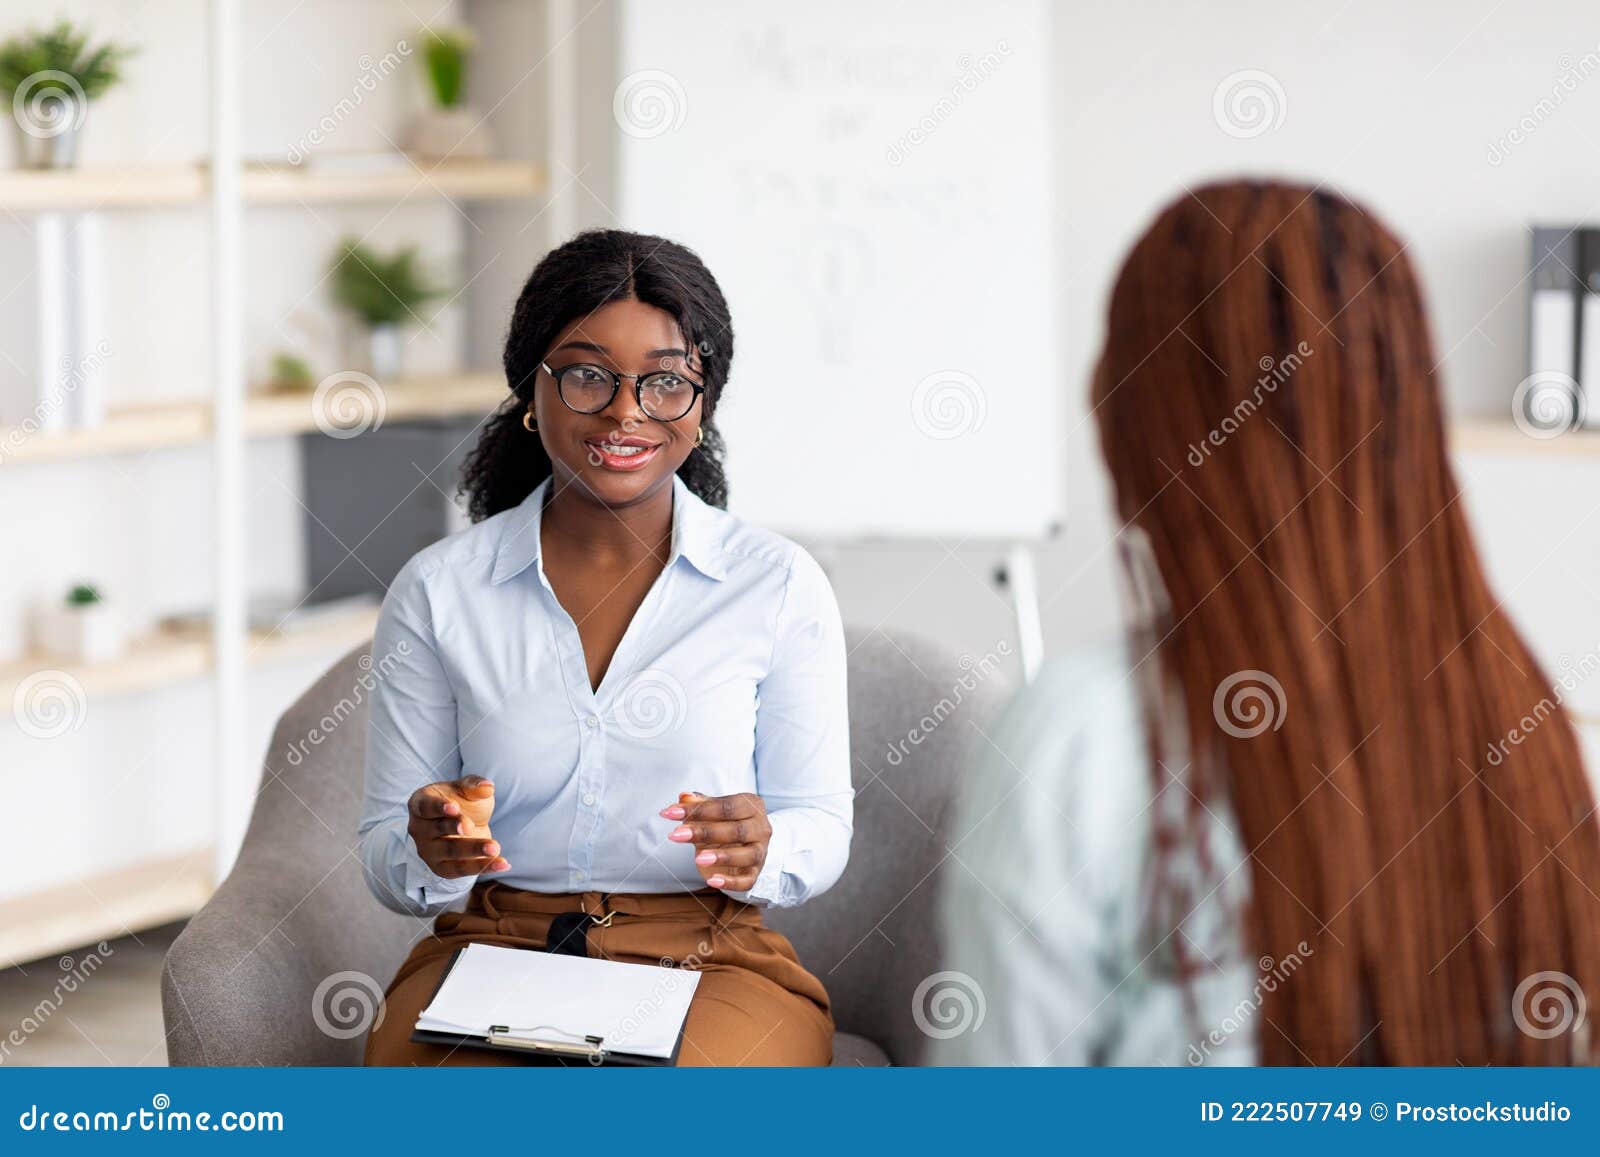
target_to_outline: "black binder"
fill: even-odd
[[[512,1033],[507,1026],[492,1026],[488,1036],[465,1035],[414,1028],[410,1039],[416,1043],[428,1043],[481,1049],[518,1054],[530,1065],[582,1066],[673,1067],[677,1065],[682,1043],[682,1028],[669,1058],[645,1056],[607,1049],[602,1037],[586,1037],[583,1042],[559,1041]],[[443,985],[464,949],[457,948],[430,996],[429,1004]]]
[[[1581,272],[1585,257],[1579,228],[1535,227],[1532,234],[1528,330],[1528,381],[1541,383],[1531,395],[1514,400],[1516,405],[1524,408],[1517,418],[1553,435],[1575,425],[1597,404],[1597,399],[1584,397],[1581,371],[1582,307],[1585,289]]]

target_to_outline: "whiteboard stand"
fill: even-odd
[[[1005,589],[1015,622],[1018,642],[1018,651],[1026,683],[1033,683],[1042,663],[1044,646],[1039,604],[1036,561],[1032,545],[1024,543],[1014,543],[1007,550],[1003,563],[995,570],[996,583]]]
[[[1030,539],[1004,543],[1002,560],[994,565],[992,580],[1001,591],[1011,610],[1017,641],[1017,651],[1025,682],[1032,683],[1042,665],[1044,652],[1036,557],[1037,543]],[[785,530],[785,534],[801,542],[831,580],[835,574],[841,549],[848,547],[872,547],[894,542],[906,542],[908,537],[883,534],[837,537],[819,537],[799,531]],[[992,540],[982,545],[1000,549],[1001,541]],[[1053,526],[1047,533],[1052,536],[1057,532]],[[975,545],[970,538],[964,545]]]

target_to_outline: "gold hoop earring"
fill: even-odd
[[[531,433],[537,433],[537,423],[533,420],[533,416],[531,410],[523,412],[522,424],[527,431]]]
[[[704,427],[697,427],[697,431],[694,445],[698,448],[703,444],[704,438]]]

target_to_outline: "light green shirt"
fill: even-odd
[[[952,859],[946,866],[943,921],[947,985],[969,988],[967,1024],[933,1021],[931,1061],[948,1064],[1171,1065],[1256,1063],[1260,1007],[1263,976],[1241,946],[1239,915],[1250,878],[1229,813],[1212,804],[1208,837],[1213,876],[1182,932],[1202,973],[1193,982],[1200,1020],[1186,1016],[1175,967],[1171,932],[1153,929],[1145,899],[1156,811],[1193,805],[1186,788],[1171,775],[1183,767],[1182,745],[1161,792],[1154,791],[1143,714],[1127,647],[1111,647],[1055,661],[1011,703],[990,733],[976,737],[979,765],[961,802]],[[1199,872],[1179,851],[1181,869]]]

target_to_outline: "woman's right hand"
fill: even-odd
[[[431,783],[414,792],[408,802],[408,831],[420,857],[435,874],[443,878],[474,876],[487,871],[505,871],[511,866],[499,855],[500,847],[491,835],[489,822],[494,806],[494,788],[492,782],[479,775],[468,775],[456,780]]]

